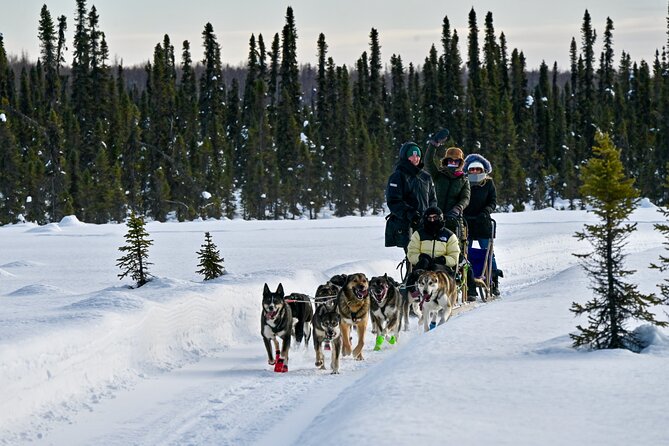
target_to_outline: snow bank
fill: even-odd
[[[71,216],[67,216],[63,217],[59,223],[60,228],[61,227],[65,227],[82,226],[86,224],[78,220],[78,218],[74,215],[69,215]]]
[[[60,226],[56,223],[49,223],[49,224],[42,226],[38,226],[27,230],[26,232],[33,233],[54,233],[61,232],[62,230]]]
[[[259,299],[230,305],[230,292],[234,290],[241,295],[251,293],[243,287],[225,289],[221,286],[204,285],[178,288],[158,279],[153,287],[132,290],[112,289],[90,295],[48,313],[49,317],[33,336],[0,343],[0,386],[3,390],[3,397],[0,401],[0,432],[14,429],[31,414],[41,413],[42,418],[66,418],[78,410],[109,396],[116,390],[130,386],[139,378],[170,370],[197,359],[202,355],[230,344],[233,339],[257,337],[247,324],[250,312],[257,313]],[[43,285],[23,288],[12,295],[43,293],[48,291]]]

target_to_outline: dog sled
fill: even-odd
[[[476,291],[479,297],[485,302],[493,299],[496,297],[492,292],[493,270],[492,266],[493,248],[493,244],[496,233],[496,221],[491,218],[492,228],[492,237],[488,239],[487,249],[471,246],[466,250],[468,263],[472,270]]]

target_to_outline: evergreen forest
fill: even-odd
[[[315,218],[325,207],[338,216],[383,213],[385,187],[402,143],[411,139],[422,146],[438,129],[449,128],[451,145],[482,154],[493,163],[500,211],[520,211],[528,204],[538,209],[568,202],[571,208],[582,206],[580,170],[591,156],[597,132],[606,133],[621,151],[621,162],[642,196],[664,206],[669,199],[664,185],[669,161],[669,7],[667,11],[667,42],[659,42],[653,61],[634,60],[631,54],[614,50],[614,21],[594,25],[587,10],[569,48],[570,71],[558,71],[557,63],[528,67],[522,49],[510,49],[504,33],[496,31],[491,11],[481,21],[472,7],[468,19],[468,36],[460,36],[444,16],[440,42],[433,44],[421,65],[405,64],[400,54],[392,54],[387,65],[382,61],[380,32],[371,27],[368,46],[353,66],[339,65],[329,56],[326,36],[299,44],[313,46],[318,58],[314,66],[297,61],[298,29],[293,8],[287,7],[284,27],[272,36],[249,35],[246,66],[225,66],[215,30],[205,23],[200,42],[173,43],[166,33],[144,67],[124,67],[110,62],[107,40],[96,7],[77,0],[74,18],[53,17],[45,4],[36,24],[41,56],[34,62],[11,56],[0,34],[0,225],[25,220],[44,224],[72,214],[89,223],[123,222],[131,213],[155,220],[236,217],[258,219]]]

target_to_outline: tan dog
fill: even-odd
[[[457,286],[454,279],[450,275],[445,272],[439,271],[425,271],[417,280],[416,285],[421,297],[421,304],[422,314],[421,319],[424,327],[424,331],[428,331],[436,326],[436,319],[439,312],[442,314],[439,325],[445,323],[450,317],[454,306],[457,300]]]
[[[368,319],[370,303],[369,296],[369,286],[367,277],[362,273],[357,273],[348,276],[345,284],[338,293],[338,310],[341,317],[341,333],[343,346],[342,351],[344,357],[352,353],[355,360],[363,360],[362,349],[364,345],[364,340]],[[350,335],[352,326],[356,327],[358,338],[358,342],[355,348],[352,350]]]

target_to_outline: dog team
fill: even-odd
[[[338,374],[340,357],[352,355],[355,360],[363,360],[363,349],[368,321],[371,320],[372,332],[376,337],[374,350],[380,350],[384,340],[393,345],[398,341],[400,330],[408,331],[410,307],[419,318],[419,324],[427,331],[435,327],[437,318],[441,315],[439,326],[447,321],[451,314],[457,298],[457,286],[454,279],[447,273],[417,270],[416,286],[409,292],[401,294],[399,284],[386,274],[368,279],[364,273],[335,275],[317,288],[314,299],[315,307],[311,304],[312,297],[298,293],[285,294],[282,283],[273,293],[265,283],[263,292],[261,322],[261,333],[267,352],[269,364],[274,366],[274,372],[288,372],[289,351],[292,337],[299,345],[304,339],[307,344],[312,336],[316,357],[315,366],[325,370],[324,350],[331,350],[331,369],[333,374]],[[352,331],[357,331],[357,345],[352,347]]]

